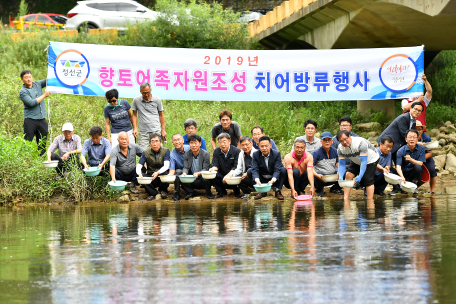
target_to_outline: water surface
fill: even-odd
[[[317,201],[306,203],[268,201],[256,202],[157,202],[149,203],[7,207],[0,207],[0,303],[297,303],[456,303],[456,195],[443,194],[433,198],[391,198],[373,201]]]

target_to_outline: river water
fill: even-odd
[[[0,207],[0,303],[302,303],[456,303],[456,195],[443,194],[433,198],[393,198],[371,201],[319,201],[299,203],[292,201],[279,202],[274,200],[249,202],[169,202],[11,207]]]

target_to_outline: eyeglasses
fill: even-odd
[[[413,110],[418,112],[422,112],[422,110],[414,108]]]
[[[117,99],[114,98],[110,100],[109,99],[108,103],[112,103],[117,102]]]
[[[419,137],[415,136],[413,137],[406,137],[409,139],[417,139]]]
[[[144,96],[146,96],[151,94],[151,91],[147,92],[142,92],[140,93]]]
[[[352,125],[350,124],[346,125],[348,124],[341,125],[343,124],[339,125],[342,127],[349,127]]]

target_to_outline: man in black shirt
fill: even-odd
[[[236,147],[240,149],[239,139],[241,138],[242,134],[240,127],[238,123],[232,120],[232,113],[227,110],[222,110],[219,115],[220,122],[214,125],[212,132],[211,144],[213,149],[216,150],[216,140],[218,136],[222,133],[226,133],[230,135],[231,139],[231,144]]]
[[[227,175],[231,173],[236,169],[238,162],[239,154],[241,150],[231,145],[231,138],[229,134],[225,133],[221,133],[217,138],[219,145],[219,147],[214,150],[212,162],[212,167],[208,170],[212,172],[215,171],[218,173],[213,181],[213,184],[217,192],[215,198],[219,198],[223,197],[227,195],[227,188],[233,189],[235,197],[241,197],[240,191],[238,185],[227,185],[224,179]]]

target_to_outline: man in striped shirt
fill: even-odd
[[[74,134],[74,129],[72,123],[65,123],[62,128],[63,134],[56,137],[47,152],[48,161],[55,160],[59,162],[56,168],[58,175],[56,179],[62,178],[65,171],[69,169],[69,165],[72,160],[73,162],[79,166],[82,166],[79,162],[79,155],[82,151],[81,138],[77,135]],[[53,153],[58,149],[59,154]]]

